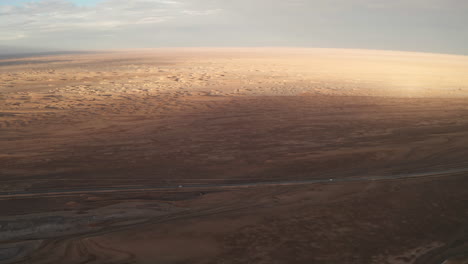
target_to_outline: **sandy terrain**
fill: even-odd
[[[467,173],[454,173],[436,177],[389,181],[253,187],[249,188],[184,190],[184,184],[222,184],[392,175],[468,168],[468,57],[414,53],[354,50],[302,49],[175,49],[137,50],[0,60],[0,193],[47,191],[88,188],[159,186],[183,186],[163,191],[65,195],[9,198],[0,195],[0,263],[390,263],[462,263],[467,250],[468,206]]]

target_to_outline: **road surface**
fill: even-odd
[[[0,199],[29,198],[33,198],[49,196],[64,196],[84,194],[109,193],[116,192],[160,191],[175,190],[206,189],[215,189],[240,188],[270,186],[276,186],[299,185],[323,183],[363,182],[374,181],[397,180],[432,177],[443,176],[462,173],[468,173],[468,168],[458,168],[454,169],[428,172],[411,173],[392,175],[360,177],[334,178],[328,178],[304,180],[290,180],[237,183],[205,184],[198,184],[158,186],[119,186],[73,189],[38,190],[5,192],[0,192]]]

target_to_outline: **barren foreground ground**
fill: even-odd
[[[468,251],[468,75],[468,57],[458,56],[375,51],[311,49],[162,49],[0,60],[0,263],[390,263],[466,263]]]

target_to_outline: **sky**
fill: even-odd
[[[171,47],[238,47],[263,46],[380,49],[459,54],[468,55],[468,0],[462,0],[197,0],[0,0],[0,50],[15,50],[15,46],[29,49],[72,50]]]

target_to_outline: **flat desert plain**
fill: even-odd
[[[468,264],[468,57],[462,56],[387,51],[283,48],[180,48],[176,49],[125,50],[0,60],[0,263],[293,263]]]

